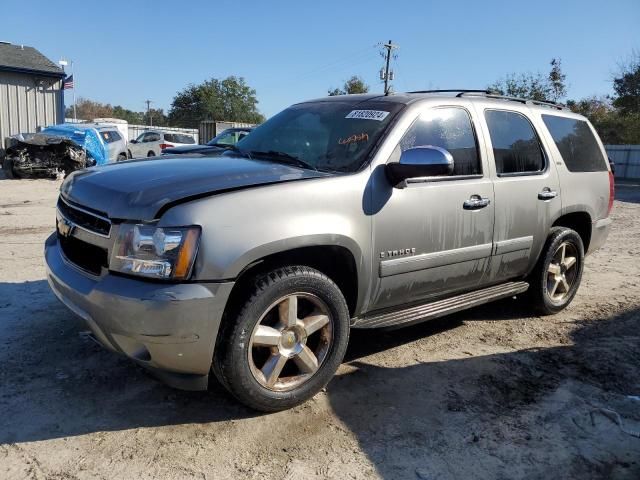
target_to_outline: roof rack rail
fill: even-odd
[[[439,90],[429,90],[411,91],[406,93],[412,94],[421,93],[457,93],[456,97],[460,97],[466,93],[481,93],[488,94],[495,93],[489,90],[467,89],[441,89]]]
[[[489,98],[505,100],[517,102],[524,104],[528,104],[551,107],[560,110],[565,110],[569,108],[564,105],[556,102],[528,99],[503,95],[488,89],[483,90],[477,89],[441,89],[439,90],[431,90],[411,91],[406,93],[412,94],[419,93],[456,93],[456,97],[462,97],[468,94],[483,96]]]
[[[529,99],[524,98],[507,96],[493,93],[485,95],[488,98],[492,98],[505,100],[518,102],[527,105],[533,105],[544,106],[561,110],[565,110],[569,108],[564,105],[559,103],[549,101],[545,101]]]

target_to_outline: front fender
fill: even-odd
[[[225,193],[175,206],[165,213],[160,222],[160,226],[193,224],[202,226],[202,237],[194,271],[196,281],[217,281],[234,279],[249,265],[266,256],[302,247],[319,246],[338,246],[346,248],[353,256],[358,272],[358,278],[369,278],[371,233],[371,218],[363,210],[363,197],[369,172],[363,174],[285,183]]]
[[[227,274],[231,278],[235,278],[248,266],[268,256],[306,247],[338,246],[346,248],[350,252],[354,259],[358,273],[363,268],[364,260],[361,249],[354,239],[338,234],[313,234],[299,237],[291,237],[275,241],[260,245],[248,251],[236,259],[229,267]]]

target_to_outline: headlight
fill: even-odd
[[[110,264],[110,269],[118,272],[159,279],[171,279],[180,280],[187,279],[190,275],[197,251],[200,237],[200,227],[158,227],[151,225],[124,223],[120,225],[118,237],[113,249]]]

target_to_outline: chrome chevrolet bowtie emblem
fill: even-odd
[[[68,237],[72,235],[75,225],[64,217],[59,217],[57,226],[59,234],[64,237]]]

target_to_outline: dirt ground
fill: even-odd
[[[570,308],[554,317],[532,317],[523,303],[512,299],[396,332],[354,331],[345,362],[325,392],[292,411],[263,415],[245,409],[214,384],[208,392],[182,392],[165,387],[129,361],[101,349],[85,336],[86,327],[54,298],[45,280],[42,256],[43,241],[52,230],[58,182],[43,180],[0,181],[0,479],[176,478],[221,479],[252,478],[299,479],[334,478],[433,479],[640,478],[640,439],[624,432],[616,420],[628,431],[640,429],[640,185],[618,188],[612,235],[603,249],[587,259],[582,287]]]

